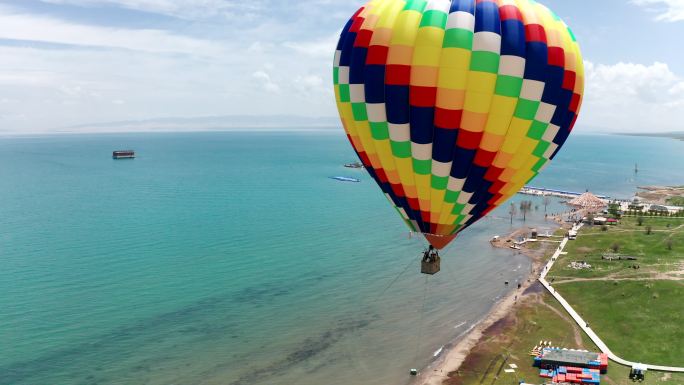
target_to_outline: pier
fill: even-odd
[[[585,192],[576,192],[544,188],[527,186],[520,190],[520,194],[540,196],[551,196],[563,198],[568,198],[572,199],[581,196]],[[600,195],[596,195],[598,198],[606,200],[611,198],[608,196]]]

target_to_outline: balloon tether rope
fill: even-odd
[[[401,273],[394,278],[383,290],[373,302],[375,302],[382,298],[382,297],[406,272],[416,261],[417,258],[413,257],[406,266]]]
[[[429,276],[427,275],[425,276],[424,289],[421,310],[419,325],[418,340],[417,340],[415,357],[414,358],[414,362],[418,363],[418,359],[421,348],[422,342],[422,335],[424,319],[426,305],[426,301],[428,290]]]

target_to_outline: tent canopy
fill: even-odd
[[[588,209],[599,209],[607,206],[607,202],[597,197],[593,193],[587,192],[569,202],[570,205]]]

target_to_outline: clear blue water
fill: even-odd
[[[425,242],[408,236],[408,230],[364,171],[343,169],[340,165],[355,160],[349,144],[340,132],[92,135],[0,138],[0,385],[73,384],[219,384],[373,385],[406,383],[408,368],[428,366],[434,351],[460,335],[484,315],[508,289],[502,282],[520,280],[531,268],[525,257],[489,247],[488,239],[511,230],[505,207],[470,229],[444,252],[443,271],[428,281],[418,273],[418,255]],[[684,184],[684,141],[610,136],[575,136],[550,168],[532,184],[581,191],[587,188],[612,196],[631,197],[637,184]],[[112,149],[134,148],[140,156],[134,160],[111,160]],[[336,174],[360,178],[363,183],[342,183],[327,178]],[[527,223],[544,229],[543,209],[534,213]],[[636,178],[632,172],[636,161],[641,171]],[[561,209],[555,202],[549,211]]]

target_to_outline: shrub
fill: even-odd
[[[672,239],[668,239],[666,243],[666,245],[667,249],[671,251],[673,248],[673,241]]]
[[[601,230],[605,232],[608,231],[608,227],[606,225],[602,225]]]
[[[638,226],[642,226],[644,222],[644,217],[640,215],[640,216],[637,217],[637,222]]]
[[[611,250],[616,253],[620,250],[620,244],[616,242],[611,245]]]
[[[647,226],[646,229],[646,233],[647,235],[651,235],[652,233],[652,228],[651,226]]]

